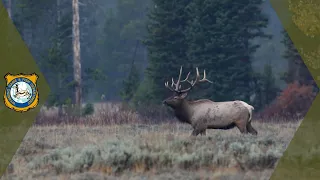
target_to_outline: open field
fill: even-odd
[[[191,127],[180,123],[153,125],[121,125],[99,126],[70,125],[52,126],[35,126],[30,129],[8,168],[7,173],[2,179],[95,179],[191,179],[232,179],[236,180],[245,179],[269,179],[277,160],[281,157],[296,130],[298,123],[262,123],[256,122],[252,124],[259,132],[257,137],[250,135],[241,135],[237,128],[228,131],[220,130],[207,130],[207,136],[190,137]]]

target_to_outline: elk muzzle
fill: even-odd
[[[166,99],[162,101],[163,106],[164,105],[167,105],[167,99]]]

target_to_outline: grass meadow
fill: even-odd
[[[95,114],[88,117],[76,120],[71,117],[57,117],[54,111],[42,110],[35,124],[28,132],[12,160],[2,180],[28,179],[73,180],[105,180],[121,179],[146,180],[151,179],[157,180],[178,179],[203,180],[208,179],[239,180],[243,179],[262,180],[269,179],[278,160],[282,155],[299,125],[300,121],[280,122],[264,120],[253,118],[253,126],[259,132],[258,136],[242,135],[237,128],[230,130],[207,130],[207,135],[190,138],[191,126],[177,122],[177,120],[167,117],[166,121],[162,121],[151,118],[143,118],[134,112],[113,106],[99,107]]]

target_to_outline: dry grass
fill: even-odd
[[[239,129],[225,130],[207,130],[207,136],[190,138],[191,129],[189,125],[170,123],[154,125],[134,124],[94,126],[76,125],[65,125],[35,126],[30,129],[8,168],[8,173],[1,179],[102,179],[204,179],[269,179],[276,162],[281,156],[296,130],[298,123],[260,123],[256,122],[252,124],[260,134],[256,137],[249,135],[240,135]]]
[[[95,112],[94,114],[79,118],[80,117],[73,116],[69,114],[60,116],[58,114],[58,108],[49,108],[43,107],[40,112],[38,116],[36,121],[36,125],[55,125],[76,124],[91,125],[96,126],[116,124],[131,124],[135,123],[148,124],[152,124],[166,122],[172,120],[172,114],[168,113],[164,106],[146,107],[140,107],[141,112],[134,111],[127,106],[123,104],[119,103],[96,103],[92,106],[94,106]]]

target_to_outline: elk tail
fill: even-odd
[[[254,109],[254,107],[242,101],[239,101],[248,109],[249,113],[249,117],[248,122],[250,122],[252,118],[252,112]]]
[[[247,106],[249,113],[249,117],[248,122],[250,122],[252,118],[252,112],[254,109],[254,107],[250,105]]]
[[[249,133],[255,135],[259,134],[258,133],[257,130],[254,129],[251,124],[252,114],[252,113],[254,109],[254,107],[242,101],[240,101],[248,110],[249,116],[248,121],[246,127]]]
[[[257,130],[252,127],[251,122],[252,116],[252,112],[254,109],[254,107],[250,105],[247,104],[246,108],[247,107],[249,111],[249,116],[248,121],[246,127],[249,133],[253,135],[257,135],[258,134]]]
[[[252,116],[252,111],[249,110],[249,117],[248,122],[251,122]]]

